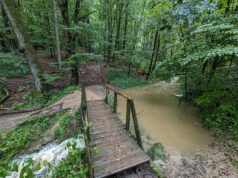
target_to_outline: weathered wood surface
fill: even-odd
[[[124,94],[110,86],[111,85],[106,84],[106,88],[110,89],[111,90],[115,93],[116,93],[121,96],[129,100],[132,100],[132,98]]]
[[[94,173],[94,177],[98,178],[102,177],[106,177],[120,172],[134,167],[147,162],[151,159],[144,153],[144,151],[137,145],[136,141],[128,136],[128,132],[126,131],[125,126],[109,106],[105,103],[104,99],[99,101],[92,101],[88,102],[88,119],[91,124],[91,133],[89,145],[90,145],[91,151],[92,166]]]

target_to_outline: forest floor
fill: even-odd
[[[237,165],[237,156],[238,148],[236,143],[231,147],[227,146],[227,144],[224,140],[219,143],[213,144],[206,149],[200,152],[192,159],[183,157],[176,160],[172,158],[167,153],[164,161],[159,163],[159,171],[162,177],[211,177],[226,177],[235,178],[238,174],[238,169],[233,165]],[[115,69],[106,65],[106,62],[95,59],[90,61],[91,65],[79,65],[79,69],[80,83],[88,86],[86,89],[88,100],[101,99],[105,97],[105,89],[102,84],[110,82],[105,75],[108,70]],[[3,104],[3,108],[10,108],[14,102],[23,102],[22,96],[33,91],[34,85],[32,76],[28,74],[25,78],[9,79],[9,89],[11,93],[11,97]],[[76,109],[80,107],[81,94],[81,90],[73,90],[51,106],[42,109],[43,113],[50,109],[52,112],[52,108],[58,110],[54,107],[60,105],[61,109],[70,108],[70,113],[74,113]],[[0,116],[0,130],[5,131],[13,129],[18,122],[27,115],[34,113],[35,111],[27,113],[23,113]],[[154,177],[147,165],[136,168],[137,169],[121,174],[120,177]],[[47,55],[38,54],[39,59],[45,73],[52,73],[56,68],[50,65],[51,62],[55,62],[55,60],[46,56]],[[52,83],[52,88],[56,90],[61,90],[70,85],[70,74],[66,74],[62,80],[59,80]],[[39,150],[43,143],[52,141],[50,131],[56,127],[57,123],[51,127],[48,132],[49,138],[44,138],[46,141],[36,143],[31,146],[31,151]],[[116,88],[121,90],[119,87]]]

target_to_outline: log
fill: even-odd
[[[0,112],[0,115],[4,115],[11,114],[21,113],[30,112],[42,109],[44,107],[36,107],[38,108],[33,108],[20,110],[6,111]]]

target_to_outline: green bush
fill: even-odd
[[[88,165],[84,163],[85,157],[85,153],[83,149],[80,149],[76,147],[76,142],[70,143],[69,141],[67,144],[67,149],[69,149],[69,153],[67,157],[62,161],[61,161],[55,169],[55,170],[52,177],[56,178],[73,177],[85,178],[89,170]]]
[[[121,88],[130,88],[134,87],[145,86],[153,83],[150,81],[148,81],[143,78],[139,76],[135,75],[128,76],[126,71],[122,70],[111,70],[106,73],[106,77],[110,80],[111,80],[111,83]]]
[[[210,128],[221,129],[225,133],[229,135],[229,137],[233,138],[238,139],[238,104],[237,100],[238,94],[235,89],[237,84],[235,84],[230,80],[228,80],[221,82],[215,78],[214,80],[199,87],[193,85],[189,92],[193,94],[189,97],[199,106],[202,120],[203,120],[204,124]],[[192,81],[197,80],[193,78]],[[195,83],[197,82],[192,82]]]
[[[54,135],[55,139],[59,139],[59,142],[61,142],[68,138],[69,135],[67,135],[67,130],[70,126],[73,118],[71,115],[67,114],[63,115],[62,116],[57,118],[60,122],[58,127],[54,130]],[[70,135],[71,137],[73,136],[71,135]]]
[[[29,70],[27,62],[18,56],[12,53],[1,53],[0,51],[0,68],[1,70],[0,77],[12,78],[19,77],[23,77],[29,74]]]

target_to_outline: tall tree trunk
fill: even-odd
[[[126,11],[125,18],[124,30],[123,45],[122,49],[124,50],[126,47],[127,33],[128,19],[128,13],[129,15],[128,11],[129,1],[131,0],[127,0],[127,2],[125,10]]]
[[[71,42],[75,42],[74,41],[76,37],[76,34],[72,34],[72,37],[70,34],[68,30],[66,30],[65,33],[67,44],[67,57],[69,58],[74,52],[74,44]],[[78,68],[78,64],[76,60],[75,59],[71,59],[74,60],[71,63],[71,85],[78,85],[79,83]],[[68,12],[68,0],[64,0],[59,4],[60,6],[61,12],[64,23],[65,26],[70,27]],[[76,0],[79,1],[81,0]]]
[[[159,30],[157,29],[154,40],[154,45],[152,53],[151,60],[148,73],[147,74],[146,80],[148,80],[150,75],[152,72],[153,61],[156,50],[157,44],[158,34]]]
[[[29,39],[25,29],[19,17],[19,15],[16,10],[15,7],[13,0],[0,0],[0,2],[12,26],[14,32],[17,38],[19,45],[19,46],[24,52],[24,54],[27,60],[34,78],[35,84],[36,89],[40,92],[44,91],[46,88],[46,84],[44,84],[43,79],[43,72],[37,57],[34,49]]]
[[[118,10],[119,13],[116,14],[120,14],[118,15],[120,16],[116,17],[117,21],[117,30],[115,42],[115,50],[119,51],[120,50],[120,46],[119,42],[120,38],[121,22],[122,16],[123,2],[119,2],[119,3],[118,7],[119,5]]]
[[[57,13],[56,4],[55,0],[52,0],[53,5],[53,9],[54,23],[55,31],[56,41],[57,57],[59,65],[60,70],[61,68],[61,57],[60,46],[60,42],[59,33],[58,26]]]
[[[9,28],[10,27],[9,24],[8,18],[3,8],[3,5],[1,8],[2,12],[3,20],[6,30],[6,34],[9,35],[11,35],[11,32]],[[17,47],[17,45],[14,39],[9,39],[9,43],[10,49],[11,52],[14,48],[15,47]]]
[[[158,38],[157,45],[155,59],[151,72],[152,73],[155,69],[157,62],[159,58],[160,42],[160,35],[159,33]]]

